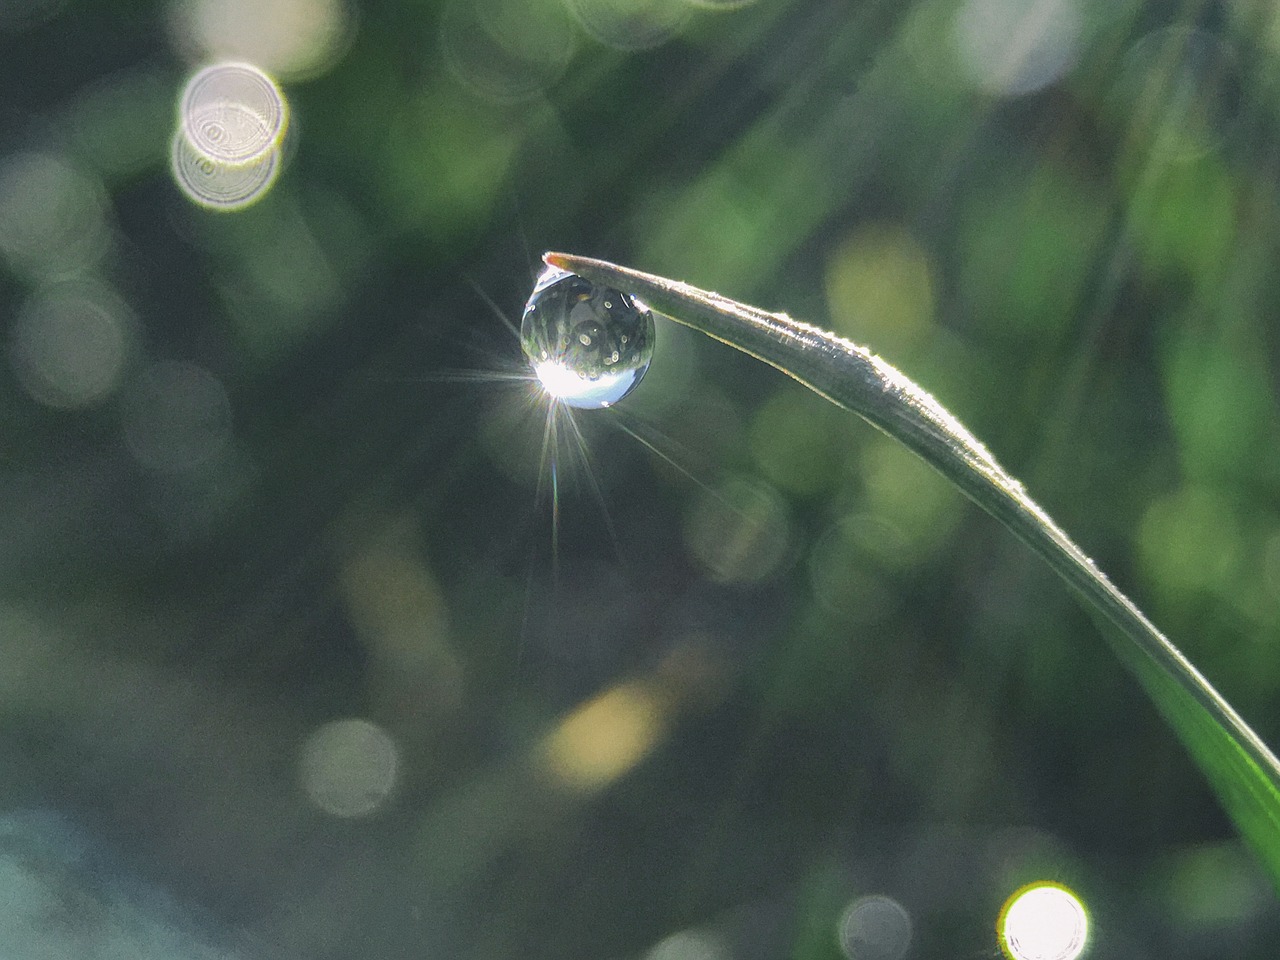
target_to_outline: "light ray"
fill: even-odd
[[[741,516],[746,516],[740,507],[729,500],[717,489],[682,465],[671,455],[663,451],[653,442],[647,439],[623,422],[625,418],[622,412],[613,408],[614,418],[613,425],[639,443],[728,509]],[[675,447],[679,445],[669,437],[661,434],[663,442]],[[638,424],[642,422],[632,414],[631,419]],[[652,429],[657,434],[656,428],[646,425],[646,429]]]
[[[474,384],[489,386],[502,386],[531,383],[534,378],[525,373],[488,369],[458,369],[440,371],[436,373],[408,376],[377,375],[366,378],[369,382],[403,384],[432,383],[451,384],[451,383]]]
[[[573,445],[570,449],[577,454],[577,460],[592,496],[599,506],[609,539],[613,547],[615,556],[620,556],[619,541],[603,488],[600,484],[595,465],[588,445],[571,408],[562,404],[555,404],[563,413],[572,434]]]
[[[519,329],[496,302],[474,279],[467,277],[466,281],[492,312],[512,334],[518,344],[520,337]]]

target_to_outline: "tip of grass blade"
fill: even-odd
[[[639,273],[607,261],[565,253],[549,251],[542,256],[543,261],[552,267],[578,275],[589,281],[630,293],[639,293],[639,290],[632,289],[638,281],[652,281],[660,279]]]
[[[615,278],[635,272],[606,261],[565,253],[549,251],[543,254],[543,261],[553,267],[583,276],[590,280],[608,283],[606,277]]]

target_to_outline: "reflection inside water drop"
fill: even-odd
[[[620,291],[596,285],[572,273],[549,266],[542,272],[524,309],[521,327],[521,345],[545,391],[569,406],[590,409],[606,408],[626,396],[640,381],[651,363],[654,343],[654,319],[647,307]]]

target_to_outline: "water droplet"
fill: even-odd
[[[606,408],[623,398],[640,382],[651,363],[655,336],[653,315],[644,304],[616,290],[597,286],[577,275],[548,266],[539,277],[524,310],[521,328],[522,347],[545,391],[569,406],[590,409]]]

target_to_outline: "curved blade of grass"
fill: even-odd
[[[550,264],[638,297],[654,310],[766,362],[836,404],[854,412],[911,449],[1032,548],[1052,569],[1116,627],[1104,633],[1118,656],[1135,675],[1205,773],[1231,818],[1262,860],[1280,891],[1280,764],[1267,746],[1190,662],[1098,568],[965,427],[922,388],[871,352],[819,328],[684,284],[603,261],[550,252],[543,257]]]

